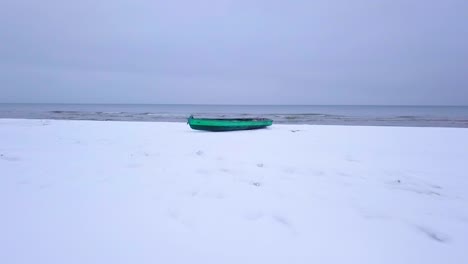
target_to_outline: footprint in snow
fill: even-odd
[[[449,237],[448,236],[444,234],[431,229],[426,227],[415,225],[417,226],[415,226],[417,230],[423,233],[429,238],[435,241],[440,243],[444,243],[449,241]]]
[[[272,216],[274,220],[281,224],[288,226],[290,226],[290,225],[289,221],[285,218],[281,216],[273,215],[275,216]]]
[[[0,159],[3,160],[13,162],[18,161],[21,159],[17,157],[7,156],[3,154],[0,154]]]
[[[203,156],[204,154],[205,153],[201,150],[198,150],[196,153],[197,156]]]
[[[295,233],[294,230],[292,223],[285,217],[280,215],[272,215],[272,219],[277,223],[289,229],[294,233]]]
[[[178,211],[170,209],[167,211],[167,215],[171,218],[176,220],[179,219],[180,215]]]
[[[438,185],[431,184],[429,185],[431,188],[438,189],[444,189],[442,187]]]
[[[259,182],[253,182],[252,185],[256,187],[260,187],[262,184]]]
[[[264,164],[262,163],[258,163],[256,166],[260,168],[263,168],[264,166]]]
[[[438,192],[430,190],[431,189],[425,188],[424,188],[418,184],[411,182],[404,181],[399,179],[396,180],[388,183],[387,184],[391,187],[389,188],[400,190],[407,191],[419,194],[423,194],[431,196],[433,195],[438,196],[442,196],[442,194]]]

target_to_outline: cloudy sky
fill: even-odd
[[[150,0],[1,0],[0,5],[0,102],[79,103],[180,103],[225,104],[412,104],[468,105],[468,0],[289,0],[172,0],[168,1]]]

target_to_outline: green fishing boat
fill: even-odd
[[[211,131],[227,131],[246,130],[259,129],[267,127],[272,125],[273,121],[269,119],[261,118],[249,118],[221,119],[199,118],[195,118],[191,115],[188,119],[188,123],[192,129],[198,130]]]

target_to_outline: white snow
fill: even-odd
[[[178,123],[154,123],[30,120],[0,119],[0,263],[68,263],[360,263],[468,263],[468,129],[289,125],[276,125],[266,130],[220,133],[192,131],[187,125]]]

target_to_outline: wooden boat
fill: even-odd
[[[224,119],[196,118],[190,116],[187,123],[189,124],[191,128],[196,130],[213,131],[227,131],[246,130],[259,129],[267,127],[272,125],[273,120],[262,118],[246,118]]]

